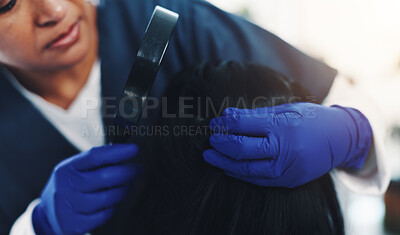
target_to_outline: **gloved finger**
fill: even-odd
[[[137,155],[138,151],[138,146],[131,144],[119,144],[115,145],[111,145],[94,148],[86,152],[80,154],[72,160],[72,166],[76,169],[82,171],[95,169],[104,166],[108,165],[117,164],[133,159]]]
[[[214,150],[206,150],[203,154],[205,161],[216,167],[221,169],[227,172],[237,175],[249,177],[259,177],[270,178],[272,179],[280,176],[279,172],[275,166],[275,160],[236,160],[226,156]]]
[[[69,229],[73,229],[72,235],[73,234],[84,234],[94,229],[103,224],[107,221],[112,217],[114,211],[114,207],[111,207],[106,209],[96,212],[92,214],[76,214],[74,215],[74,219],[78,221],[82,221],[82,222],[79,227],[71,228],[67,228]]]
[[[108,166],[92,171],[80,172],[82,171],[76,171],[72,174],[70,176],[68,180],[70,185],[77,190],[83,192],[92,192],[110,188],[116,187],[130,183],[139,173],[139,165],[131,163],[125,163],[127,164]]]
[[[273,158],[277,158],[279,149],[278,143],[274,135],[271,135],[267,137],[260,138],[254,137],[240,136],[230,134],[226,135],[212,135],[210,138],[210,143],[217,151],[237,160],[264,159]]]
[[[213,119],[210,123],[210,129],[219,134],[224,133],[259,136],[264,136],[272,131],[275,127],[280,126],[288,126],[297,124],[303,118],[300,114],[296,112],[283,112],[279,113],[270,113],[253,115],[249,114],[241,114],[225,116],[221,116]]]
[[[123,187],[113,188],[107,190],[91,193],[74,192],[68,200],[69,204],[74,211],[81,214],[91,214],[109,207],[113,206],[125,198],[129,191],[130,186],[121,186]]]
[[[300,112],[301,109],[297,108],[296,103],[291,104],[289,103],[279,105],[275,106],[258,108],[250,109],[242,109],[231,107],[228,108],[223,111],[222,116],[246,115],[253,116],[264,115],[274,113],[276,114],[284,112]]]

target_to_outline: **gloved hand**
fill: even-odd
[[[294,188],[311,181],[327,173],[336,167],[357,169],[361,168],[368,154],[372,140],[372,130],[368,121],[365,116],[357,110],[338,106],[327,107],[310,103],[297,103],[249,110],[243,110],[232,108],[225,110],[221,116],[212,120],[209,127],[215,132],[210,139],[210,143],[216,150],[206,150],[203,155],[206,161],[218,168],[225,170],[226,174],[243,181],[262,186]],[[221,130],[227,132],[221,134]]]
[[[137,173],[137,169],[134,164],[126,162],[133,159],[137,155],[138,149],[136,145],[117,145],[95,148],[87,152],[82,153],[63,161],[55,167],[41,195],[41,201],[35,208],[32,215],[32,221],[36,234],[83,234],[97,227],[107,221],[112,215],[115,204],[122,200],[128,192],[129,188],[129,184]]]

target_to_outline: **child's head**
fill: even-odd
[[[210,165],[203,160],[202,154],[204,150],[211,148],[208,140],[211,134],[208,126],[211,119],[218,115],[227,107],[246,108],[266,107],[291,102],[306,101],[307,91],[282,75],[268,68],[255,64],[233,62],[205,63],[187,69],[179,74],[172,83],[167,95],[167,106],[159,123],[167,132],[149,138],[149,150],[146,161],[145,187],[140,194],[144,197],[137,201],[135,210],[137,227],[142,227],[145,233],[190,234],[343,234],[343,222],[334,187],[328,174],[306,185],[293,189],[258,187],[226,176],[223,171]]]

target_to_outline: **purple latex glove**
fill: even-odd
[[[372,139],[372,130],[367,119],[362,113],[355,109],[338,106],[328,107],[310,103],[296,103],[249,110],[229,108],[219,117],[212,120],[209,127],[216,132],[210,139],[210,143],[215,149],[205,151],[203,155],[206,161],[215,166],[224,170],[226,174],[243,181],[262,186],[293,188],[309,182],[327,173],[336,167],[358,169],[362,167],[369,152]],[[226,133],[220,134],[221,130],[225,130]]]
[[[138,149],[137,145],[120,144],[118,145],[99,147],[64,160],[55,167],[46,186],[42,192],[41,197],[41,201],[35,208],[32,215],[32,221],[36,234],[84,234],[106,222],[112,215],[115,205],[123,199],[128,193],[130,187],[129,185],[137,174],[138,170],[137,166],[129,162],[137,155]]]

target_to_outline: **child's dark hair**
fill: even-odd
[[[293,189],[262,187],[243,182],[225,175],[223,171],[210,165],[203,160],[202,154],[204,150],[211,148],[208,140],[211,133],[201,128],[204,132],[193,134],[172,132],[173,127],[201,127],[208,126],[211,119],[217,115],[212,109],[205,107],[211,103],[217,111],[229,107],[248,108],[272,106],[293,101],[307,101],[308,91],[275,71],[257,64],[233,62],[221,62],[219,63],[205,63],[189,68],[182,72],[173,80],[166,97],[168,102],[167,109],[169,115],[176,113],[176,117],[161,118],[159,125],[170,128],[171,132],[167,135],[149,136],[149,150],[146,156],[144,185],[133,211],[134,218],[130,221],[133,231],[140,234],[279,234],[344,234],[344,224],[333,183],[328,174],[305,185]],[[188,106],[183,106],[180,97],[195,97],[191,99],[184,99]],[[185,116],[179,115],[184,112]]]

